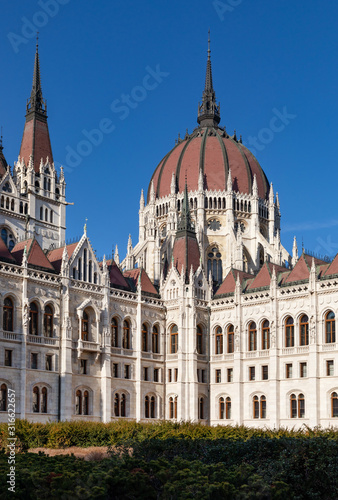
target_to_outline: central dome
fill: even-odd
[[[231,174],[233,191],[242,193],[251,194],[254,175],[256,175],[259,198],[265,199],[268,197],[269,185],[266,175],[253,155],[241,142],[237,140],[236,135],[229,137],[226,132],[215,124],[215,126],[207,127],[199,126],[191,135],[187,134],[184,140],[180,140],[175,146],[162,160],[157,167],[151,179],[148,191],[148,201],[149,201],[151,185],[154,181],[154,188],[157,199],[170,195],[170,189],[173,173],[175,174],[176,184],[176,191],[184,192],[185,182],[187,182],[188,191],[196,191],[198,187],[198,178],[202,171],[204,182],[204,190],[225,191],[227,187],[227,181],[230,168]]]
[[[220,119],[220,106],[216,101],[215,92],[213,88],[210,51],[210,31],[209,34],[207,69],[202,101],[198,108],[198,126],[190,136],[188,132],[183,140],[179,139],[175,146],[163,159],[157,167],[151,179],[148,191],[148,202],[150,197],[152,182],[154,183],[155,196],[159,199],[170,194],[173,173],[175,174],[176,192],[183,193],[186,181],[189,192],[196,191],[198,187],[199,175],[203,174],[204,189],[214,191],[226,191],[229,173],[231,169],[232,187],[233,191],[246,194],[252,194],[252,185],[255,174],[257,180],[258,194],[260,198],[267,199],[269,191],[269,184],[265,174],[256,159],[235,135],[231,138],[225,130],[219,127]]]

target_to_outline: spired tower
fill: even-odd
[[[183,205],[185,183],[187,187],[192,226],[195,229],[203,267],[208,277],[211,272],[214,288],[218,286],[231,268],[249,272],[257,272],[266,260],[281,266],[291,258],[280,242],[280,211],[279,200],[257,160],[237,136],[236,132],[231,136],[227,133],[226,128],[219,125],[221,120],[220,109],[213,86],[210,43],[209,35],[206,75],[202,101],[198,106],[198,126],[190,135],[187,130],[185,137],[177,139],[174,147],[161,161],[153,173],[149,186],[146,205],[142,191],[139,214],[139,241],[133,249],[128,246],[128,255],[122,266],[140,265],[144,267],[153,281],[159,284],[162,273],[165,276],[172,259],[174,242]]]
[[[0,229],[2,238],[11,250],[19,240],[35,237],[42,248],[46,250],[61,246],[65,240],[66,211],[65,190],[66,185],[62,167],[61,174],[57,174],[54,164],[47,122],[47,108],[46,101],[42,95],[38,46],[37,42],[36,47],[31,95],[27,102],[25,123],[18,160],[12,169],[8,166],[3,154],[2,140],[0,150]]]

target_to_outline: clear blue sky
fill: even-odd
[[[42,89],[48,105],[49,125],[55,164],[67,166],[67,152],[78,149],[86,133],[103,126],[114,131],[105,132],[91,152],[66,171],[67,200],[76,204],[67,211],[67,238],[82,234],[84,221],[88,216],[88,234],[98,255],[110,254],[113,244],[119,244],[120,257],[125,257],[128,233],[136,244],[138,237],[138,212],[141,187],[146,191],[153,171],[161,159],[173,146],[178,133],[191,132],[196,124],[197,104],[201,97],[204,84],[208,29],[211,28],[214,87],[221,106],[222,124],[231,134],[235,128],[247,144],[257,138],[256,156],[280,196],[282,219],[282,243],[291,252],[293,235],[309,249],[331,256],[338,251],[337,167],[338,103],[338,32],[337,28],[338,2],[309,0],[305,2],[256,0],[132,1],[115,2],[104,0],[94,2],[75,0],[20,0],[3,6],[0,21],[0,58],[1,64],[0,123],[3,127],[5,155],[11,166],[18,156],[24,123],[25,105],[31,89],[35,42],[33,31],[39,30]],[[284,129],[276,131],[271,122],[277,111],[286,115]],[[150,90],[156,80],[144,78],[158,66],[165,75],[158,76],[158,86]],[[118,101],[131,94],[137,98],[122,111]]]

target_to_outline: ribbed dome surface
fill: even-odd
[[[256,174],[259,197],[264,199],[268,196],[269,184],[265,174],[256,159],[245,146],[234,138],[229,136],[221,129],[217,127],[199,127],[190,135],[176,145],[163,159],[157,167],[152,177],[148,191],[148,202],[150,195],[151,182],[154,181],[155,197],[160,198],[169,195],[173,171],[176,177],[176,189],[179,193],[184,191],[185,179],[187,180],[188,191],[194,191],[198,189],[199,172],[202,171],[204,180],[204,189],[226,191],[229,169],[231,169],[232,183],[233,190],[237,192],[251,194],[253,179]]]

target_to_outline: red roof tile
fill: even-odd
[[[328,276],[326,275],[338,274],[338,254],[337,254],[331,263],[332,264],[327,265],[327,268],[323,275]]]
[[[49,261],[51,262],[55,270],[59,273],[61,269],[63,250],[64,252],[64,247],[59,247],[61,248],[54,249],[48,252],[47,256]],[[67,245],[66,246],[69,259],[75,250],[78,244],[78,242],[77,242]]]
[[[12,262],[16,262],[14,258],[9,251],[7,247],[1,237],[0,238],[0,260],[2,259],[7,260]]]
[[[215,295],[215,297],[219,295],[230,293],[234,293],[235,292],[237,276],[239,276],[239,279],[242,286],[245,280],[253,279],[253,275],[249,274],[245,272],[234,269],[231,269],[221,285],[217,291]]]
[[[182,236],[182,237],[175,240],[173,249],[173,253],[174,265],[180,274],[183,267],[186,272],[190,273],[191,265],[195,273],[198,268],[200,263],[200,254],[197,240],[194,238]]]
[[[309,265],[306,258],[305,259],[304,254],[301,255],[301,256],[294,267],[288,275],[284,278],[283,283],[287,283],[305,280],[309,279],[311,263]]]
[[[54,270],[54,268],[46,256],[36,239],[27,239],[29,240],[22,241],[16,244],[11,252],[17,263],[21,265],[25,246],[27,249],[27,261],[28,265],[38,266],[50,270]]]
[[[141,273],[141,290],[148,293],[155,294],[157,295],[158,293],[156,289],[152,283],[145,270],[141,268],[138,268],[130,270],[124,272],[124,276],[131,279],[133,281],[134,287],[135,288],[137,287],[140,273]]]
[[[247,290],[264,287],[269,287],[270,285],[273,268],[275,268],[276,276],[281,272],[285,272],[287,270],[286,269],[280,266],[274,265],[275,264],[265,262],[264,264],[252,282],[248,285]]]
[[[41,121],[39,119],[33,118],[25,123],[25,124],[20,151],[20,155],[24,160],[27,166],[31,154],[33,155],[34,167],[35,172],[39,172],[40,162],[42,157],[44,164],[48,156],[50,163],[53,163],[53,158],[49,134],[47,122]]]
[[[122,273],[117,265],[114,260],[112,260],[110,266],[107,261],[107,263],[109,270],[110,282],[113,286],[122,287],[126,289],[130,288]]]

